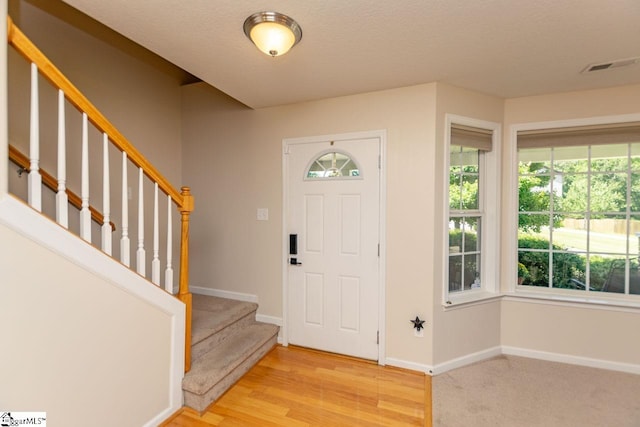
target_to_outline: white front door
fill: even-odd
[[[288,275],[288,319],[289,343],[374,360],[378,359],[379,305],[380,169],[381,141],[379,137],[302,143],[290,143],[285,146],[285,157],[288,168],[288,192],[287,233],[296,237],[297,254],[289,254]]]

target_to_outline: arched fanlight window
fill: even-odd
[[[330,151],[322,154],[313,161],[307,169],[305,179],[320,179],[353,178],[357,178],[361,176],[361,172],[360,168],[355,161],[346,153],[335,151]]]

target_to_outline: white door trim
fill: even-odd
[[[380,168],[379,193],[380,197],[379,216],[380,259],[379,266],[379,289],[378,318],[379,326],[378,365],[386,364],[386,276],[386,130],[368,131],[297,138],[287,138],[282,140],[282,192],[283,196],[282,217],[282,278],[283,282],[282,297],[282,344],[286,347],[289,343],[289,335],[288,294],[289,290],[288,277],[288,228],[287,215],[289,207],[289,192],[288,188],[289,178],[289,168],[287,154],[289,145],[311,143],[332,140],[349,140],[378,138],[380,142]]]

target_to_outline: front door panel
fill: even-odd
[[[288,265],[289,343],[376,360],[378,356],[377,340],[379,304],[379,259],[378,255],[380,198],[379,193],[379,170],[380,140],[376,138],[355,140],[296,144],[288,145],[289,178],[288,233],[298,234],[298,254],[294,255],[299,265]],[[330,156],[333,151],[340,154],[324,163],[326,171],[314,163],[314,159]],[[332,171],[345,163],[345,157],[354,161],[340,171]],[[309,175],[309,167],[321,170]],[[343,176],[320,176],[339,173]]]

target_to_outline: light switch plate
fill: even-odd
[[[262,221],[267,221],[268,219],[268,209],[266,208],[258,208],[257,211],[257,220]]]

